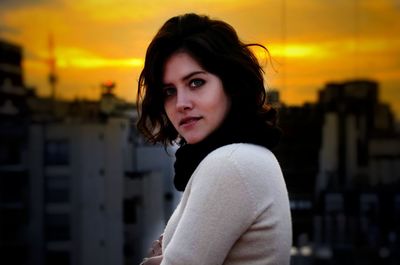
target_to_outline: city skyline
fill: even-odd
[[[0,241],[1,261],[32,265],[43,264],[71,265],[76,264],[138,264],[146,254],[150,243],[161,234],[168,218],[179,201],[180,196],[173,187],[173,154],[176,149],[147,143],[136,128],[137,112],[133,105],[115,97],[112,83],[106,83],[100,100],[67,101],[38,96],[24,86],[21,61],[24,57],[20,47],[0,41],[0,99],[0,135],[0,210],[2,218],[0,225]],[[348,82],[329,83],[320,91],[317,102],[299,107],[280,104],[278,90],[268,95],[271,102],[280,108],[280,126],[283,132],[279,146],[273,151],[282,169],[289,195],[293,226],[292,265],[307,264],[399,264],[400,177],[399,132],[395,128],[391,109],[378,99],[379,83],[368,80],[354,80]]]
[[[400,13],[400,6],[397,0],[373,1],[337,1],[333,2],[307,1],[244,1],[232,0],[210,1],[176,1],[167,5],[160,1],[95,1],[87,0],[72,3],[64,0],[50,1],[12,1],[8,0],[0,2],[0,38],[14,43],[23,47],[25,60],[23,65],[26,85],[36,87],[39,95],[50,96],[50,86],[48,82],[49,36],[53,35],[55,56],[57,60],[56,70],[59,80],[57,87],[57,97],[70,99],[77,98],[99,99],[100,91],[100,84],[108,79],[117,83],[115,94],[129,101],[135,100],[137,79],[142,67],[146,47],[155,33],[165,20],[172,16],[187,12],[197,12],[227,21],[234,27],[245,42],[258,42],[267,46],[272,56],[271,63],[260,54],[261,61],[267,64],[266,77],[268,87],[276,89],[280,92],[282,101],[292,105],[300,105],[306,102],[316,102],[318,90],[328,82],[340,82],[352,79],[365,78],[376,80],[380,85],[380,99],[390,104],[398,120],[400,116],[400,39],[396,33],[400,31],[400,23],[397,18]]]

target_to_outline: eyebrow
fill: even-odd
[[[196,71],[192,72],[188,74],[181,79],[183,81],[185,81],[198,74],[206,74],[206,72],[204,71]],[[163,86],[164,87],[172,85],[169,83],[164,83]]]

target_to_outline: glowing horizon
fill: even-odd
[[[49,56],[48,43],[49,34],[54,35],[54,54],[56,58],[56,70],[59,78],[57,94],[60,98],[72,99],[77,97],[95,99],[99,97],[99,85],[107,79],[117,82],[116,94],[128,101],[135,101],[137,79],[144,62],[144,56],[148,43],[159,28],[169,17],[186,12],[196,12],[224,20],[232,25],[244,42],[264,44],[270,52],[271,60],[267,59],[266,53],[256,49],[256,55],[266,67],[266,82],[268,87],[277,89],[285,103],[298,105],[316,99],[318,90],[328,82],[340,82],[354,79],[367,78],[377,81],[380,86],[380,100],[390,104],[397,117],[400,118],[400,30],[400,6],[396,0],[383,0],[378,2],[373,0],[357,1],[340,0],[333,2],[284,0],[280,1],[264,0],[245,1],[235,0],[204,0],[171,1],[166,6],[161,0],[143,1],[133,0],[116,2],[109,0],[85,0],[74,2],[64,0],[18,1],[6,0],[0,2],[0,38],[21,46],[24,51],[24,68],[25,84],[30,87],[35,86],[39,95],[49,95],[50,90],[47,79],[49,70],[48,63]]]

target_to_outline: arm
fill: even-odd
[[[157,256],[153,256],[149,258],[144,258],[144,260],[139,264],[142,265],[160,265],[161,262],[163,258],[163,256],[161,255]]]
[[[149,258],[152,257],[162,255],[162,244],[163,234],[161,234],[158,240],[153,241],[152,245],[149,250],[148,253],[147,257]]]
[[[141,265],[159,265],[161,262],[163,257],[162,254],[162,244],[163,234],[161,234],[158,240],[153,241],[151,248],[150,247],[149,252],[147,255],[140,264]]]
[[[234,162],[227,155],[208,157],[194,175],[189,197],[185,208],[176,230],[170,242],[165,250],[162,265],[213,264],[222,264],[234,243],[251,224],[254,218],[256,210],[256,205],[245,179]]]

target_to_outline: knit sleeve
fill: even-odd
[[[198,265],[203,264],[205,265],[222,264],[232,247],[238,239],[252,223],[256,215],[256,201],[241,170],[236,161],[226,154],[224,155],[207,157],[200,165],[192,177],[193,179],[190,192],[186,206],[172,238],[165,250],[162,265]]]

